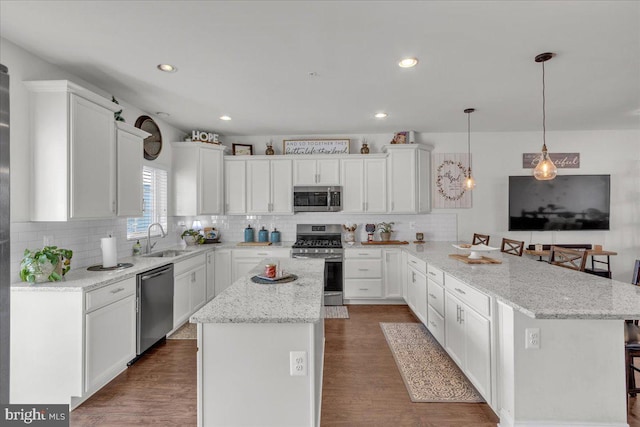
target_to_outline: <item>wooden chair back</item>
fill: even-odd
[[[549,263],[578,271],[584,271],[587,257],[587,252],[584,250],[579,250],[555,246],[551,246],[551,250],[550,254]]]
[[[634,266],[633,274],[631,283],[635,285],[636,285],[640,286],[640,260],[636,260]]]
[[[489,241],[490,237],[489,235],[486,235],[474,233],[472,243],[473,245],[480,244],[489,245]]]
[[[501,245],[501,252],[518,256],[522,256],[523,251],[525,242],[524,241],[520,241],[503,238]]]

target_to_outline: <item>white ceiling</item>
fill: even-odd
[[[472,117],[472,131],[541,130],[541,65],[534,62],[535,55],[550,50],[558,55],[546,64],[547,102],[547,130],[640,129],[640,1],[297,1],[218,2],[214,1],[0,1],[0,6],[0,36],[150,113],[162,111],[172,114],[165,121],[183,130],[211,130],[228,135],[289,135],[379,133],[411,129],[422,132],[466,132],[465,107],[477,108]],[[421,61],[414,69],[399,69],[398,59],[413,55]],[[178,72],[170,75],[155,70],[158,63],[176,64]],[[390,113],[388,119],[376,120],[372,115],[380,110]],[[234,120],[222,123],[217,117],[228,113]]]

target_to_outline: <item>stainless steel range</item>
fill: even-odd
[[[292,248],[292,258],[321,258],[325,260],[324,289],[325,294],[324,301],[324,305],[343,305],[343,251],[341,238],[342,226],[338,224],[298,224],[297,228],[296,241]]]

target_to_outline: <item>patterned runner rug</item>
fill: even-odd
[[[348,319],[349,315],[348,310],[346,306],[324,306],[324,318],[333,318]]]
[[[445,351],[427,330],[425,326],[419,323],[381,323],[380,325],[393,355],[412,401],[417,402],[484,402],[483,399]]]
[[[172,334],[169,336],[167,336],[167,339],[197,339],[197,335],[196,324],[194,324],[187,322]]]

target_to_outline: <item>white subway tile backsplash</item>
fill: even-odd
[[[331,213],[301,213],[296,215],[258,216],[206,216],[198,217],[204,227],[213,226],[220,230],[222,241],[229,242],[242,241],[244,228],[249,224],[258,230],[263,225],[271,231],[275,226],[281,233],[281,240],[292,242],[296,236],[296,223],[340,224],[354,223],[358,225],[356,236],[358,241],[366,240],[365,224],[394,221],[394,232],[391,239],[413,241],[417,232],[423,232],[427,241],[457,241],[457,215],[452,213],[413,215],[374,215]],[[72,268],[82,268],[103,262],[99,239],[112,234],[117,240],[118,259],[130,256],[134,242],[126,239],[126,219],[119,218],[111,220],[81,221],[73,222],[11,222],[11,243],[10,260],[12,281],[19,281],[19,266],[25,248],[34,249],[43,247],[43,236],[51,236],[53,245],[73,250]],[[179,234],[184,228],[177,225],[182,222],[189,229],[195,217],[170,217],[166,238],[152,238],[152,242],[158,242],[154,250],[174,246],[180,242]],[[146,245],[146,237],[139,240],[144,249]],[[409,229],[409,223],[415,223],[415,229]]]

